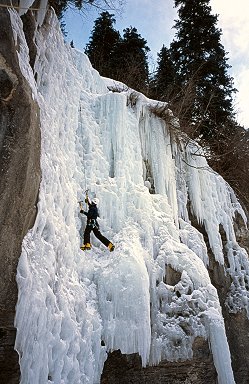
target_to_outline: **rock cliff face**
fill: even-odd
[[[110,354],[105,364],[102,376],[101,384],[131,384],[145,384],[149,383],[166,384],[188,384],[192,383],[205,384],[213,384],[217,382],[217,376],[215,368],[213,364],[212,356],[209,349],[208,343],[201,338],[197,338],[194,344],[193,349],[194,354],[193,359],[176,363],[165,361],[156,366],[142,368],[140,358],[136,355],[123,356],[120,351],[116,351]]]
[[[234,313],[229,312],[229,309],[226,304],[227,295],[231,282],[230,276],[226,274],[224,268],[217,263],[213,261],[211,254],[209,259],[212,260],[210,264],[210,271],[209,271],[212,283],[217,289],[222,309],[226,329],[226,333],[228,340],[230,349],[235,380],[239,384],[248,384],[249,380],[249,346],[248,342],[249,340],[248,336],[249,322],[246,311]],[[246,249],[247,253],[249,252],[249,233],[240,217],[236,216],[235,226],[236,236],[239,244]],[[225,266],[229,268],[229,265]],[[225,248],[224,253],[226,254]]]
[[[36,204],[40,180],[40,143],[39,112],[37,104],[32,98],[30,88],[20,71],[9,15],[8,10],[0,10],[0,17],[0,151],[0,268],[1,272],[0,287],[0,383],[19,383],[19,373],[18,356],[13,347],[15,339],[14,317],[17,298],[17,291],[15,279],[17,262],[20,255],[22,240],[28,230],[33,225],[36,213]]]
[[[30,88],[20,71],[11,26],[8,10],[0,10],[0,169],[0,266],[1,270],[0,289],[0,382],[7,383],[19,383],[18,355],[14,350],[15,333],[14,320],[17,291],[15,280],[16,268],[21,249],[22,239],[34,222],[36,214],[36,204],[41,174],[40,169],[40,143],[39,110],[37,103],[33,100]],[[217,375],[207,341],[196,337],[193,348],[194,355],[192,360],[177,362],[163,362],[158,366],[142,368],[140,357],[136,354],[132,355],[122,355],[119,350],[110,353],[104,367],[101,383],[106,384],[150,383],[187,384],[215,384],[217,380]],[[217,288],[223,311],[231,354],[235,378],[238,384],[248,384],[249,358],[249,343],[248,330],[249,322],[245,312],[230,314],[225,303],[231,281],[224,268],[219,265],[209,251],[210,264],[209,271],[213,285]],[[34,25],[32,18],[29,14],[25,20],[25,29],[30,50],[30,62],[32,66],[35,58],[35,47],[32,37]],[[238,217],[237,222],[237,235],[242,246],[249,248],[248,232]],[[167,270],[166,283],[175,285],[180,279],[180,274],[173,270]],[[203,229],[196,224],[196,228],[207,238]]]

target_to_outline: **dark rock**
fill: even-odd
[[[8,74],[5,69],[0,69],[0,97],[1,101],[7,101],[10,99],[15,88],[15,84],[11,78]]]
[[[31,10],[27,12],[21,17],[23,22],[23,29],[28,47],[29,47],[29,56],[30,60],[29,62],[32,68],[34,68],[34,65],[36,57],[37,51],[37,47],[34,40],[35,40],[34,35],[35,37],[36,26],[35,19]]]
[[[0,262],[0,271],[1,275],[0,284],[0,383],[19,383],[19,371],[18,356],[14,349],[15,332],[14,323],[15,307],[17,300],[16,269],[21,250],[21,245],[23,238],[34,222],[36,214],[36,205],[40,180],[40,144],[39,111],[37,103],[33,100],[30,88],[20,71],[16,49],[11,26],[9,11],[1,9],[0,14],[0,132]]]
[[[164,361],[156,366],[150,366],[143,368],[141,364],[141,360],[138,354],[124,355],[119,351],[115,351],[109,354],[104,366],[103,373],[101,379],[101,384],[186,384],[217,384],[217,375],[207,341],[206,341],[201,338],[197,338],[194,343],[193,347],[194,355],[192,360],[177,362],[168,362]]]

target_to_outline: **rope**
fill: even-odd
[[[88,199],[88,193],[89,189],[88,191],[87,187],[86,174],[84,160],[84,147],[83,149],[82,156],[84,171],[84,179],[85,187],[86,189],[84,193],[85,193],[85,197],[84,201],[87,197]],[[82,118],[81,103],[79,106],[79,112],[81,128],[82,128]],[[86,210],[88,209],[88,205],[87,202],[85,202],[86,206]]]
[[[84,163],[84,147],[83,149],[82,155],[84,170],[84,177],[86,191],[85,189],[86,196],[88,193],[86,178],[86,173]],[[79,106],[80,112],[80,117],[81,129],[82,127],[82,116],[81,105]]]

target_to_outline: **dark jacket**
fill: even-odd
[[[87,217],[87,225],[90,225],[94,227],[99,227],[99,225],[97,221],[97,217],[99,217],[98,210],[97,206],[93,204],[88,203],[89,208],[87,212],[83,210],[79,211],[82,213],[86,215]]]
[[[99,218],[98,210],[96,205],[89,204],[89,208],[88,212],[84,211],[84,213],[87,217],[89,219],[94,219],[96,220],[98,216]]]

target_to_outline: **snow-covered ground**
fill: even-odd
[[[207,269],[208,257],[203,237],[190,223],[186,205],[189,199],[192,213],[205,228],[215,257],[220,264],[224,264],[223,247],[219,229],[220,224],[226,233],[228,256],[236,301],[231,294],[229,305],[235,311],[243,307],[248,309],[247,291],[249,268],[246,252],[237,245],[233,228],[233,219],[236,209],[244,218],[244,214],[231,189],[222,178],[209,168],[199,148],[193,143],[178,143],[172,130],[150,110],[158,104],[138,93],[134,102],[132,90],[126,90],[120,83],[100,77],[84,54],[65,45],[56,20],[52,14],[37,35],[38,54],[35,66],[37,84],[28,61],[28,53],[21,22],[16,12],[11,12],[14,39],[18,40],[20,66],[40,106],[42,143],[41,165],[42,177],[36,222],[23,241],[23,248],[18,267],[17,279],[19,292],[16,316],[17,337],[16,348],[20,356],[21,384],[61,384],[98,383],[108,351],[119,349],[125,354],[139,352],[143,366],[159,363],[163,358],[172,361],[192,358],[192,343],[198,335],[209,340],[220,384],[234,383],[229,350],[220,306],[216,290],[211,284]],[[84,253],[80,249],[86,216],[80,215],[78,201],[83,199],[87,188],[91,197],[99,197],[100,227],[103,234],[116,244],[116,249],[112,254],[92,235],[93,250]],[[167,284],[166,273],[169,267],[182,274],[175,286]],[[109,91],[113,86],[117,92]]]

